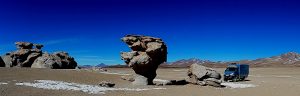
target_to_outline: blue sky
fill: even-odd
[[[246,59],[253,59],[272,56],[291,51],[300,52],[300,10],[299,1],[295,0],[0,0],[0,54],[4,54],[5,52],[15,50],[14,42],[19,41],[26,41],[45,44],[44,51],[52,52],[61,50],[69,52],[81,65],[88,64],[97,64],[101,63],[112,64],[122,64],[123,62],[119,55],[120,51],[129,51],[128,46],[119,39],[127,34],[137,34],[153,36],[162,38],[166,43],[168,47],[168,61],[171,62],[181,59],[196,58],[217,61],[226,61]]]

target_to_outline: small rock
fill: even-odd
[[[121,75],[121,79],[124,80],[132,82],[136,79],[132,78],[134,77],[122,76]]]
[[[103,81],[99,83],[99,86],[104,87],[114,87],[116,85],[114,83],[106,81]]]
[[[155,85],[161,86],[172,85],[184,85],[189,83],[185,80],[168,80],[165,82],[160,82]]]
[[[184,80],[176,80],[175,84],[174,82],[173,84],[178,85],[184,85],[189,83],[187,81],[183,79]]]

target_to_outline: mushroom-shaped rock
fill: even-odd
[[[132,50],[131,52],[121,52],[121,59],[125,61],[126,64],[134,70],[136,74],[135,76],[135,80],[132,84],[139,85],[148,85],[153,84],[153,80],[156,76],[156,71],[159,65],[167,60],[167,47],[163,41],[161,39],[147,36],[133,35],[128,35],[124,37],[123,36],[122,41],[126,43]]]

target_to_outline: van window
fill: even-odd
[[[228,68],[225,70],[230,71],[236,71],[236,68]]]

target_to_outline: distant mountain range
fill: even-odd
[[[99,67],[104,68],[102,67],[106,67],[110,66],[103,63],[101,63],[94,66],[92,65],[83,65],[79,67],[82,68],[88,68]]]
[[[249,60],[231,61],[225,62],[221,61],[217,62],[206,60],[202,60],[195,58],[188,59],[184,59],[173,62],[169,62],[161,64],[160,67],[167,68],[183,68],[188,67],[194,63],[201,64],[208,67],[225,67],[229,64],[234,63],[244,64],[248,64],[252,67],[300,67],[300,54],[295,52],[287,52],[289,53],[281,54],[281,55],[264,58],[260,58],[253,60]],[[84,65],[80,67],[83,68],[102,67],[111,68],[127,68],[128,66],[124,64],[112,65],[107,65],[103,63],[102,63],[95,66],[89,65]]]
[[[177,61],[169,63],[165,63],[160,66],[163,67],[187,67],[194,63],[201,64],[205,66],[212,67],[224,67],[228,64],[235,63],[244,64],[248,64],[253,67],[276,67],[293,66],[300,67],[300,54],[295,52],[287,52],[289,53],[282,54],[278,56],[274,56],[266,58],[261,58],[254,60],[243,60],[237,61],[221,62],[215,62],[207,60],[202,60],[194,58],[185,60],[186,59],[184,59]]]

